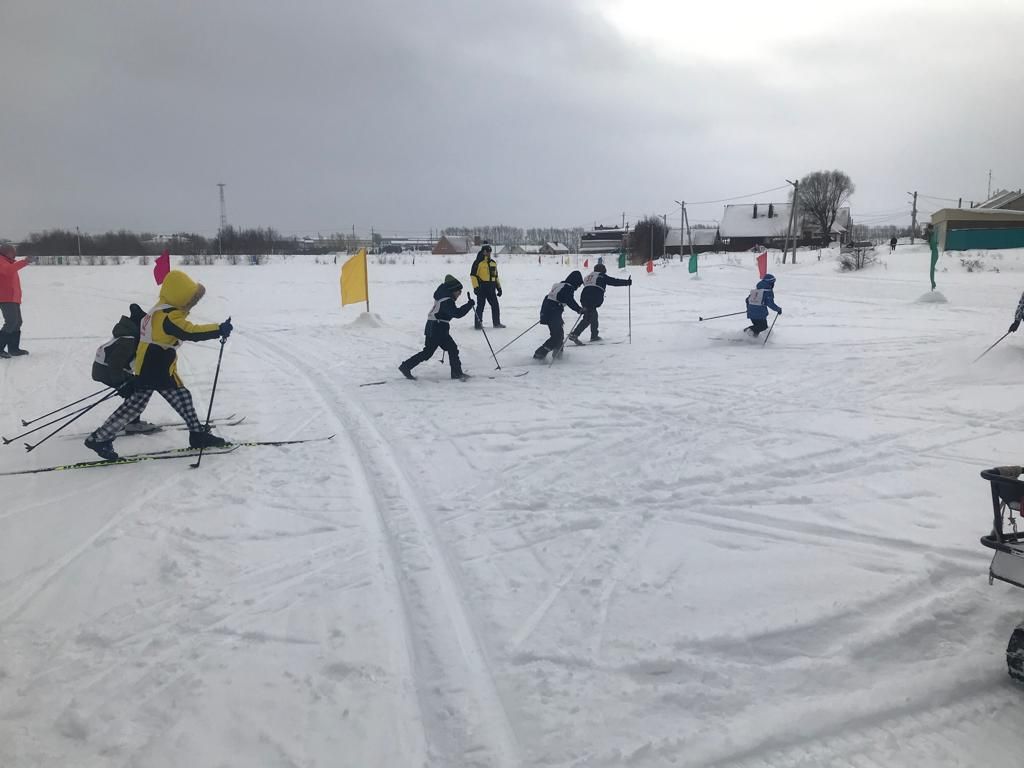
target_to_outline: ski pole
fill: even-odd
[[[729,317],[744,314],[746,310],[732,313],[724,314],[708,317],[703,317],[699,316],[698,321],[704,321],[716,319],[724,317]]]
[[[569,335],[574,335],[579,327],[582,325],[585,316],[581,313],[578,319]],[[563,340],[558,348],[557,353],[559,355],[561,354],[565,346],[568,336],[563,336]],[[553,365],[556,358],[556,353],[553,352],[551,361],[548,366]]]
[[[496,363],[496,370],[501,370],[500,362],[499,363],[493,348],[489,340],[489,338],[483,325],[481,325],[481,331],[483,332],[485,340],[487,344]]]
[[[765,346],[770,336],[775,324],[781,313],[777,313],[773,319],[771,326],[768,331],[768,332],[762,345]]]
[[[56,429],[34,444],[25,443],[26,452],[30,452],[80,418],[94,408],[103,402],[118,394],[116,390],[112,391],[96,402],[83,409]]]
[[[102,394],[107,391],[110,387],[105,387],[105,388],[67,404],[50,412],[31,420],[22,420],[22,426],[29,426],[35,422],[78,404],[84,401]]]
[[[1011,331],[1007,331],[1007,332],[991,345],[980,355],[972,361],[972,363],[976,362],[986,355],[990,351],[1011,333]]]
[[[89,410],[93,406],[89,405],[70,412],[51,420],[10,438],[0,438],[5,446],[23,437],[27,436],[47,427],[58,423]]]
[[[209,432],[209,427],[213,404],[217,386],[226,337],[222,336],[220,340],[220,347],[213,385],[204,428],[204,432]],[[190,464],[190,468],[199,468],[205,448],[205,445],[201,447],[196,463]],[[230,323],[230,316],[226,322]]]
[[[627,286],[628,312],[628,334],[629,344],[631,344],[631,284]]]
[[[538,325],[541,324],[539,320],[512,340],[496,351],[495,354],[499,353],[508,347]]]

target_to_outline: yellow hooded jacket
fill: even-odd
[[[188,312],[205,294],[205,286],[194,281],[184,272],[172,269],[166,276],[160,290],[159,302],[140,323],[140,339],[134,363],[134,370],[141,386],[158,390],[178,388],[183,386],[176,369],[176,348],[183,340],[198,341],[220,338],[220,326],[216,324],[192,324],[187,319]]]

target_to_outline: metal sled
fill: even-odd
[[[990,482],[993,511],[993,528],[991,533],[981,538],[981,544],[995,551],[989,570],[989,584],[997,579],[1024,589],[1024,531],[1018,531],[1018,522],[1024,502],[1024,481],[1016,479],[1022,472],[1022,467],[996,467],[982,472],[981,476]],[[1024,683],[1024,623],[1014,629],[1006,651],[1008,672],[1016,681]]]

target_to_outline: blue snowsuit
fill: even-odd
[[[781,315],[782,309],[774,301],[774,290],[775,279],[767,276],[758,282],[756,288],[752,290],[746,299],[746,313],[752,324],[750,328],[754,336],[767,329],[767,320],[769,307]]]

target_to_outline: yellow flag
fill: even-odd
[[[368,310],[368,284],[366,250],[361,248],[357,254],[348,259],[342,266],[340,281],[341,299],[342,306],[366,300]]]

